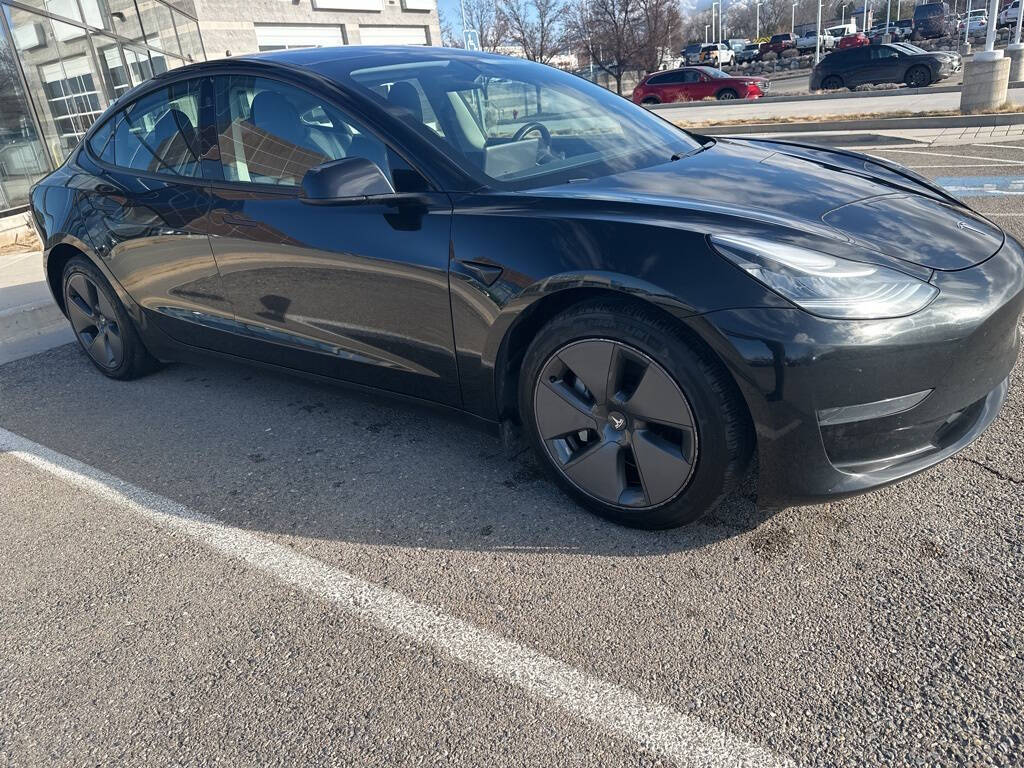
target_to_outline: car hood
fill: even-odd
[[[548,197],[585,198],[745,219],[845,242],[923,268],[941,270],[960,270],[988,259],[1003,245],[1003,230],[974,213],[928,181],[900,167],[862,155],[770,141],[748,140],[721,140],[702,151],[665,164],[533,191]]]

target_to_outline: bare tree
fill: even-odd
[[[622,95],[622,75],[632,67],[637,53],[636,46],[637,40],[631,26],[637,21],[637,0],[575,0],[568,14],[568,23],[570,34],[576,46],[587,54],[590,62],[615,79],[617,94]]]
[[[446,13],[442,12],[440,5],[438,5],[438,13],[441,38],[441,45],[450,48],[460,48],[464,47],[464,40],[456,34]]]
[[[464,0],[466,28],[477,33],[481,50],[489,52],[494,52],[501,46],[507,43],[509,36],[509,25],[507,17],[499,11],[497,4],[494,0]]]
[[[636,37],[634,63],[638,69],[648,72],[658,70],[674,56],[674,51],[681,39],[681,30],[682,20],[677,0],[637,0],[637,9],[638,23],[634,25],[633,30]]]
[[[503,15],[507,22],[509,39],[523,49],[524,55],[527,59],[546,64],[565,49],[565,42],[562,22],[566,7],[562,0],[503,0],[499,8],[499,13]]]

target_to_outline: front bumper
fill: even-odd
[[[1021,341],[1020,320],[1024,305],[1024,249],[1009,236],[1000,251],[982,264],[957,272],[936,272],[932,280],[941,293],[929,307],[910,317],[876,321],[837,321],[818,318],[793,307],[723,310],[688,320],[727,363],[746,401],[757,432],[760,469],[758,503],[767,506],[807,503],[860,493],[907,477],[949,457],[976,439],[995,418],[1006,396],[1008,376],[1018,356]],[[882,417],[822,426],[818,411],[886,400],[929,390],[930,394],[910,410]]]

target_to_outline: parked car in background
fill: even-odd
[[[653,73],[644,78],[633,91],[632,98],[634,103],[647,105],[714,98],[720,100],[761,98],[769,86],[767,78],[750,76],[733,77],[715,68],[704,66],[682,68],[674,71]]]
[[[987,14],[975,14],[973,11],[970,15],[965,17],[958,22],[958,33],[970,35],[985,33],[988,28],[988,19]]]
[[[736,63],[748,63],[757,60],[760,54],[761,45],[757,43],[751,43],[747,45],[740,51],[736,53]]]
[[[795,49],[797,46],[797,37],[791,33],[780,33],[772,36],[767,43],[761,46],[761,55],[763,56],[768,53],[774,53],[777,55],[781,55],[783,51],[791,48]]]
[[[812,52],[819,48],[819,39],[820,41],[820,49],[822,52],[829,51],[835,48],[837,42],[835,38],[826,32],[817,35],[812,31],[797,38],[796,47],[800,53]]]
[[[913,35],[913,19],[902,19],[892,23],[891,33],[894,41],[906,41],[911,39]]]
[[[855,20],[852,20],[843,24],[829,27],[824,30],[824,33],[828,34],[834,37],[837,41],[847,35],[857,33],[857,29]]]
[[[923,87],[950,76],[963,65],[958,54],[932,53],[904,43],[854,47],[836,51],[826,57],[813,68],[810,80],[810,90],[836,90],[842,88],[854,88],[862,84],[904,83],[911,87]]]
[[[750,42],[747,38],[731,38],[726,41],[726,43],[733,52],[737,54],[745,48]]]
[[[844,36],[839,42],[836,48],[840,50],[865,46],[869,46],[871,43],[870,39],[862,32],[858,32],[853,34]]]
[[[929,39],[952,35],[956,31],[949,19],[950,11],[948,4],[944,2],[933,2],[916,6],[913,15],[914,37],[918,39]]]
[[[997,27],[1016,26],[1020,12],[1021,0],[1015,0],[998,13],[997,19]]]
[[[682,57],[686,65],[698,65],[700,54],[703,46],[699,43],[695,43],[687,46],[682,53]]]
[[[735,53],[729,46],[724,43],[709,43],[702,46],[699,56],[699,64],[720,67],[733,64],[735,59]]]

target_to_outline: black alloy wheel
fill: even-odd
[[[931,84],[931,76],[929,70],[925,67],[919,65],[912,68],[907,74],[906,82],[909,88],[924,88]]]
[[[841,78],[835,75],[830,75],[823,80],[821,84],[822,90],[830,91],[831,90],[840,90],[843,86],[843,82]]]
[[[717,100],[732,100],[738,98],[738,94],[734,90],[730,89],[724,89],[717,94]]]
[[[63,273],[63,289],[65,310],[80,345],[95,366],[108,377],[119,379],[134,378],[147,372],[156,366],[156,362],[144,347],[126,311],[102,273],[84,257],[75,257],[68,262]]]
[[[744,474],[753,446],[752,426],[734,382],[708,351],[688,343],[674,321],[633,305],[609,300],[574,306],[542,328],[526,352],[520,379],[520,416],[540,462],[569,494],[593,511],[620,524],[645,528],[667,528],[690,522],[716,506]]]
[[[686,397],[663,368],[642,352],[619,341],[598,338],[575,341],[556,351],[544,366],[533,399],[538,431],[553,462],[578,489],[604,503],[641,510],[659,505],[677,495],[692,475],[697,456],[698,440],[694,420]]]
[[[642,100],[642,104],[652,105],[661,103],[657,97],[652,96],[648,96]]]

